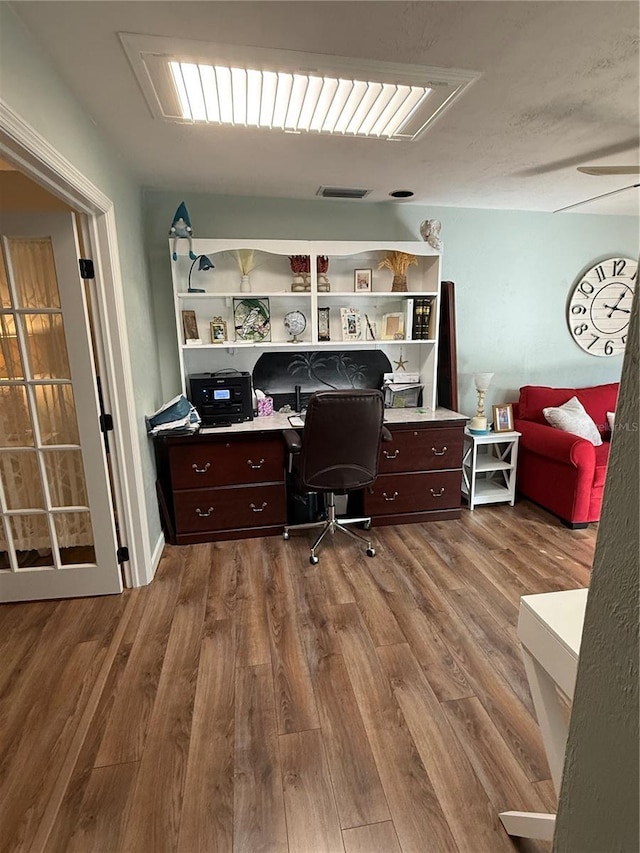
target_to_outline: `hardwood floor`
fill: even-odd
[[[547,513],[523,501],[514,506],[483,507],[454,521],[374,529],[377,557],[369,560],[351,540],[338,538],[321,549],[319,566],[309,566],[307,535],[166,548],[154,583],[118,596],[6,605],[0,610],[0,852],[121,853],[491,853],[550,850],[550,844],[510,840],[496,816],[501,809],[555,810],[553,790],[515,633],[520,595],[588,586],[597,527],[570,532]]]

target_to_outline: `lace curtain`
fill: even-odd
[[[52,544],[46,510],[51,507],[54,526],[60,548],[94,544],[87,498],[73,391],[71,383],[66,340],[52,248],[49,239],[11,238],[4,241],[0,277],[0,476],[6,509],[15,513],[5,515],[5,523],[10,525],[15,550],[49,550]],[[0,523],[0,552],[8,548],[4,527]]]

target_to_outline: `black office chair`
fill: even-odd
[[[350,390],[316,392],[310,397],[306,413],[302,438],[295,430],[285,430],[284,435],[295,470],[296,485],[301,491],[324,493],[326,497],[326,520],[285,526],[283,536],[288,540],[290,531],[321,528],[321,532],[311,547],[310,562],[314,566],[319,560],[316,551],[327,533],[342,532],[367,544],[366,555],[372,558],[376,552],[369,539],[349,529],[347,525],[362,523],[367,530],[371,524],[371,517],[336,519],[335,495],[362,489],[374,482],[377,477],[381,440],[391,440],[391,435],[383,425],[384,411],[383,395],[377,390]]]

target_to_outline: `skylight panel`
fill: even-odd
[[[396,63],[378,62],[318,54],[121,33],[120,38],[153,116],[174,122],[207,124],[220,127],[245,127],[356,138],[361,137],[414,141],[479,75],[475,72]]]
[[[333,134],[392,137],[419,103],[429,95],[430,88],[328,77],[322,77],[284,72],[262,72],[257,69],[214,67],[190,63],[170,62],[183,119],[235,126],[251,126]]]

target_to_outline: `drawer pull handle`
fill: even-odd
[[[263,502],[261,507],[260,508],[256,507],[252,502],[250,505],[251,510],[256,513],[264,511],[264,509],[268,506],[267,502]]]
[[[447,446],[443,446],[442,450],[438,450],[434,447],[432,447],[432,451],[435,456],[442,456],[446,453],[448,449]]]
[[[260,469],[263,465],[265,461],[263,457],[259,462],[255,463],[250,459],[247,460],[247,463],[251,469]]]
[[[213,511],[213,507],[208,507],[210,508],[206,511],[202,511],[198,506],[195,511],[198,516],[201,517],[209,517]]]
[[[430,490],[432,496],[435,497],[439,497],[443,496],[445,491],[445,486],[441,487],[439,491],[435,491],[432,487]]]
[[[207,472],[207,471],[210,467],[210,463],[208,461],[203,468],[199,468],[197,464],[193,463],[191,467],[195,472],[199,474],[203,474]]]
[[[399,449],[394,450],[396,451],[390,452],[384,449],[383,453],[386,459],[394,459],[398,457],[400,452]]]
[[[395,490],[393,494],[394,495],[388,496],[386,492],[383,492],[383,497],[385,501],[393,501],[398,497],[399,493]]]

